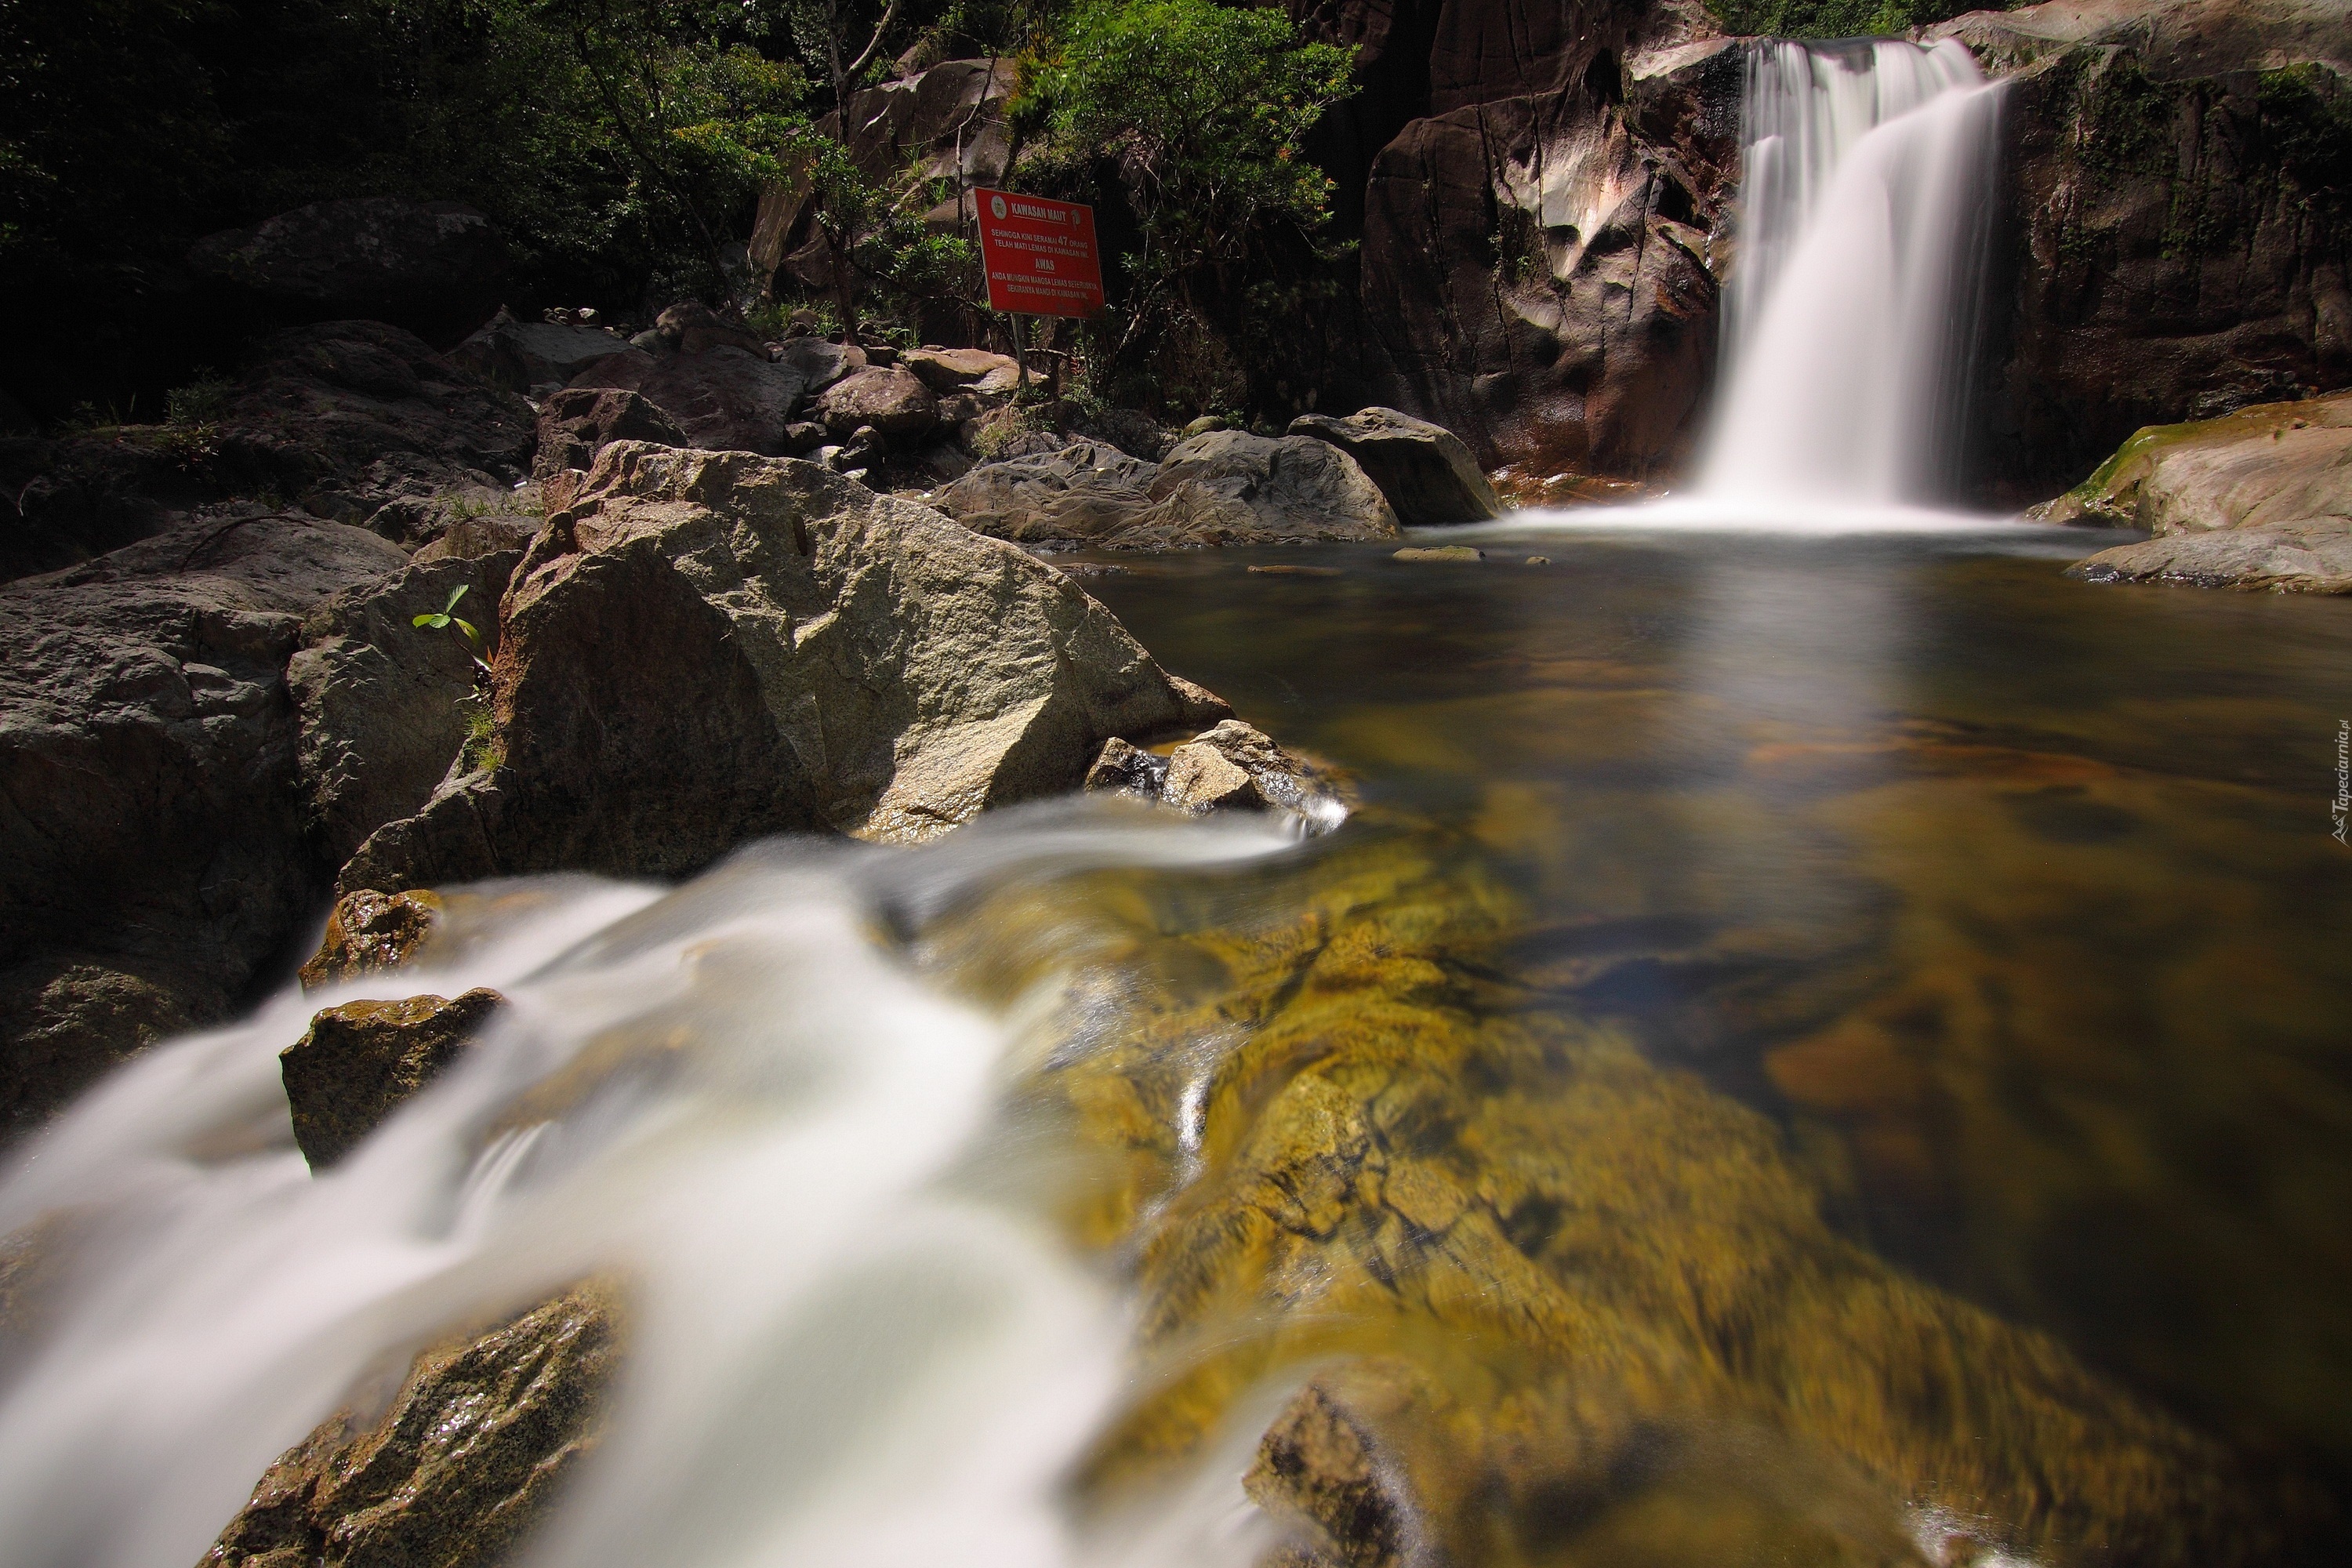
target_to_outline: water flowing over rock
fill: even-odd
[[[371,1421],[347,1412],[331,1419],[273,1466],[197,1568],[494,1568],[507,1563],[599,1439],[601,1407],[618,1364],[622,1335],[619,1295],[610,1284],[592,1281],[476,1337],[437,1346],[418,1357],[385,1413]]]
[[[445,906],[439,896],[424,889],[391,895],[365,889],[343,895],[332,908],[319,950],[303,965],[299,975],[305,989],[314,990],[364,974],[398,968],[415,957],[430,937]]]
[[[2074,568],[2074,574],[2099,582],[2147,580],[2336,594],[2352,592],[2352,392],[2302,402],[2252,406],[2214,420],[2145,429],[2132,438],[2083,486],[2029,514],[2042,521],[2108,523],[2148,530],[2159,537],[2101,552]]]
[[[1086,789],[1160,803],[1193,816],[1226,811],[1287,813],[1306,835],[1328,832],[1345,819],[1354,795],[1333,769],[1283,749],[1259,729],[1229,718],[1177,746],[1164,758],[1154,756],[1117,737],[1106,742],[1085,778]]]
[[[1502,515],[1501,501],[1461,440],[1441,426],[1386,408],[1370,407],[1343,418],[1309,415],[1293,420],[1287,434],[1327,440],[1352,457],[1388,500],[1402,525],[1407,527],[1485,521]]]
[[[1730,502],[1882,504],[1943,500],[1958,486],[1967,387],[1986,251],[2000,100],[1962,47],[1885,40],[1865,45],[1757,44],[1748,52],[1739,255],[1727,299],[1726,376],[1697,489]]]
[[[2352,111],[2352,30],[2334,0],[2073,0],[2005,12],[1981,11],[1931,30],[1966,43],[2008,81],[2001,132],[2001,210],[1987,298],[1994,304],[1975,398],[1979,437],[1970,462],[1972,489],[1990,500],[2021,505],[2076,481],[2137,429],[2346,385],[2352,381],[2352,183],[2342,150]]]
[[[68,570],[0,588],[0,1121],[19,1129],[55,1108],[115,1062],[165,1031],[220,1018],[306,913],[320,882],[298,805],[298,722],[282,672],[299,645],[303,617],[333,594],[402,568],[405,555],[372,532],[314,519],[278,517],[175,531]]]
[[[1108,614],[1053,568],[909,502],[881,497],[809,463],[619,444],[606,448],[517,569],[507,595],[495,673],[495,767],[448,784],[416,817],[381,829],[344,870],[343,887],[385,889],[562,867],[663,875],[690,870],[760,834],[832,827],[879,838],[925,839],[993,806],[1075,788],[1106,738],[1141,738],[1224,716],[1223,703],[1166,676]]]

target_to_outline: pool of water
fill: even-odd
[[[1087,583],[1169,667],[1213,687],[1280,739],[1352,768],[1390,830],[1445,838],[1458,874],[1510,890],[1489,1005],[1619,1031],[1654,1068],[1684,1072],[1768,1118],[1836,1231],[1914,1279],[2053,1337],[2083,1362],[2263,1472],[2297,1471],[2341,1499],[2352,1447],[2352,855],[2334,834],[2339,736],[2352,713],[2352,603],[2169,588],[2090,588],[2061,574],[2085,549],[2078,533],[2000,527],[1984,531],[1822,538],[1664,530],[1487,531],[1484,564],[1402,564],[1376,547],[1128,558]],[[2334,1527],[2318,1525],[2269,1556],[2313,1552]]]

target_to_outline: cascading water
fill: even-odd
[[[1266,826],[1145,822],[1075,802],[993,816],[938,847],[896,851],[780,840],[672,891],[569,877],[489,887],[479,937],[390,994],[495,986],[510,1004],[467,1057],[341,1162],[314,1177],[292,1145],[277,1058],[320,1005],[387,992],[362,979],[324,994],[282,993],[247,1022],[154,1048],[68,1111],[0,1178],[0,1236],[44,1226],[64,1261],[36,1321],[0,1342],[0,1554],[15,1568],[143,1568],[197,1561],[269,1464],[346,1398],[434,1338],[607,1271],[625,1281],[627,1363],[605,1437],[529,1559],[569,1568],[1102,1563],[1112,1548],[1072,1538],[1053,1489],[1120,1390],[1126,1328],[1116,1297],[1003,1190],[1025,1132],[995,1110],[1025,1068],[1020,1030],[933,991],[871,932],[919,929],[943,907],[1005,884],[1103,866],[1210,866],[1259,858],[1291,842]],[[1263,1544],[1232,1533],[1242,1459],[1211,1477],[1221,1487],[1119,1533],[1119,1563],[1246,1562]]]
[[[1725,315],[1725,377],[1696,489],[1707,501],[1729,505],[1880,507],[1941,500],[1957,459],[1996,165],[1999,89],[1986,84],[1965,47],[1948,39],[1928,48],[1895,39],[1814,46],[1782,41],[1758,45],[1748,57],[1740,228]]]

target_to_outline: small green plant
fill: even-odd
[[[461,584],[453,590],[441,611],[420,614],[413,617],[412,624],[415,628],[438,630],[454,627],[464,636],[472,661],[478,669],[487,673],[488,667],[481,656],[482,639],[478,631],[472,624],[454,614],[457,605],[468,591],[470,584]]]
[[[494,769],[502,759],[497,741],[490,706],[485,695],[478,691],[461,701],[467,732],[460,752],[462,773],[474,773]]]
[[[166,392],[166,423],[173,426],[203,427],[217,424],[227,416],[230,384],[205,368],[199,368],[191,383]]]

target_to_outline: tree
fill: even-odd
[[[1279,9],[1225,9],[1204,0],[1096,0],[1075,14],[1033,77],[1060,158],[1110,163],[1139,223],[1139,246],[1128,262],[1130,287],[1115,358],[1152,331],[1172,304],[1192,305],[1196,289],[1212,275],[1235,273],[1275,230],[1312,238],[1328,222],[1331,182],[1299,150],[1309,127],[1349,89],[1352,50],[1303,40]]]

